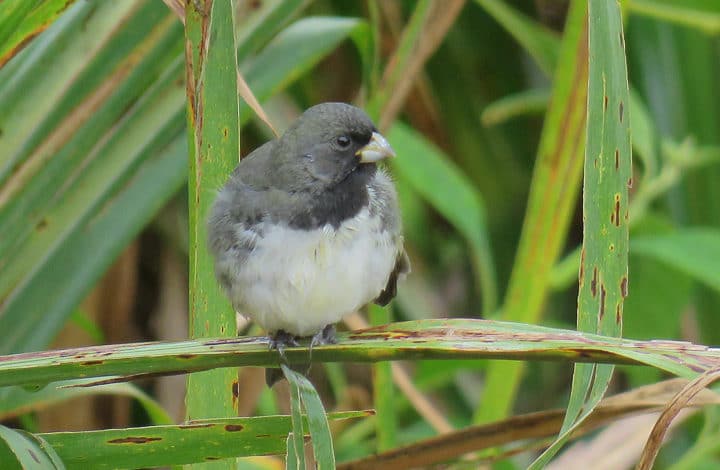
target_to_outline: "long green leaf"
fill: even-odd
[[[646,364],[683,377],[691,378],[720,365],[720,350],[683,342],[667,341],[642,341],[614,338],[579,332],[518,323],[471,319],[448,319],[401,322],[338,335],[339,344],[313,347],[313,359],[319,362],[373,362],[389,360],[426,359],[497,359]],[[267,337],[240,337],[235,338],[196,340],[168,343],[145,343],[112,345],[0,356],[0,385],[41,385],[56,381],[87,377],[130,376],[123,379],[111,379],[100,381],[106,383],[142,378],[146,374],[177,374],[222,367],[278,365],[277,352],[268,350]],[[307,363],[308,347],[295,347],[284,350],[289,363]]]
[[[584,171],[583,225],[583,251],[580,268],[577,322],[579,331],[591,332],[612,336],[621,336],[623,303],[628,291],[628,273],[629,199],[628,188],[631,177],[631,147],[629,123],[629,93],[623,31],[619,5],[616,1],[590,0],[589,5],[589,66],[587,136]],[[533,464],[530,468],[541,468],[556,454],[572,433],[589,415],[605,393],[613,372],[613,366],[600,364],[577,364],[574,371],[570,399],[561,432],[557,439]]]
[[[393,448],[397,445],[398,419],[396,405],[396,389],[393,380],[391,362],[381,362],[372,365],[373,401],[376,412],[375,425],[376,431],[377,453]],[[372,304],[369,308],[369,318],[372,325],[382,325],[391,322],[391,312],[389,308],[385,308]]]
[[[167,413],[157,402],[138,387],[131,384],[112,384],[94,387],[84,387],[93,379],[81,379],[54,383],[39,390],[29,390],[18,387],[4,388],[2,392],[11,392],[4,395],[0,392],[0,420],[6,420],[28,412],[36,411],[63,401],[79,397],[93,395],[111,395],[126,396],[137,399],[139,404],[143,407],[153,424],[171,424],[172,420]]]
[[[17,431],[0,425],[0,464],[5,468],[56,470],[64,470],[65,466],[52,447],[48,445],[42,440],[30,434],[23,431]]]
[[[142,468],[210,462],[237,457],[260,455],[278,455],[285,452],[286,436],[291,429],[290,416],[254,417],[199,420],[179,425],[157,426],[95,431],[49,433],[36,435],[49,443],[69,468],[105,469],[118,468]],[[366,416],[367,412],[343,412],[330,415],[330,419],[345,419]]]
[[[367,30],[367,25],[364,21],[354,18],[328,17],[308,17],[297,21],[285,29],[276,37],[255,57],[244,62],[241,68],[248,83],[254,83],[253,91],[259,99],[272,95],[294,81],[301,76],[341,42],[350,36]],[[242,106],[240,112],[241,120],[248,119],[252,112],[248,107]]]
[[[58,240],[52,250],[36,265],[30,274],[3,305],[0,327],[13,332],[0,346],[0,352],[6,353],[42,349],[49,343],[65,322],[69,315],[112,261],[179,187],[185,180],[186,170],[179,163],[186,153],[184,142],[178,141],[170,145],[162,140],[142,145],[134,156],[129,143],[132,136],[147,132],[148,123],[159,119],[169,119],[162,129],[153,129],[166,139],[179,135],[182,129],[182,116],[177,108],[182,105],[182,94],[148,101],[145,115],[135,120],[132,130],[125,127],[127,133],[117,142],[114,151],[116,159],[134,157],[142,162],[139,167],[128,169],[126,187],[106,188],[115,190],[103,204],[95,208],[83,225],[75,226],[63,240]],[[98,187],[112,183],[98,176],[93,181]],[[87,253],[94,253],[93,259],[87,259]],[[127,144],[123,156],[123,142]],[[160,116],[167,111],[172,114]]]
[[[688,0],[627,0],[625,7],[629,13],[651,17],[700,30],[708,34],[715,35],[720,34],[720,5],[716,2],[711,1],[705,2],[688,2]]]
[[[238,61],[241,63],[251,55],[261,49],[296,13],[309,3],[307,0],[273,0],[262,2],[259,8],[254,8],[249,16],[237,19],[238,23],[237,43],[238,47],[237,53]]]
[[[232,337],[237,335],[235,313],[215,279],[212,258],[207,249],[206,221],[218,189],[224,184],[239,160],[239,103],[237,91],[237,62],[232,1],[207,1],[201,2],[187,2],[186,7],[186,51],[189,157],[188,205],[189,209],[189,333],[192,338],[202,338],[211,336]],[[219,369],[188,375],[185,405],[187,419],[231,417],[237,415],[236,389],[238,385],[237,371],[232,369]],[[206,466],[198,464],[197,468],[235,468],[235,462],[226,461]]]
[[[282,364],[283,372],[290,385],[293,416],[293,445],[295,454],[298,458],[299,468],[305,468],[301,458],[302,454],[302,439],[298,440],[295,436],[304,435],[302,420],[298,416],[301,410],[300,405],[304,408],[307,414],[307,426],[310,432],[316,465],[320,469],[335,469],[335,459],[328,421],[323,405],[313,385],[301,374]],[[291,462],[287,462],[289,467]]]
[[[585,21],[585,0],[577,0],[572,3],[565,30],[560,58],[554,77],[553,94],[541,137],[521,236],[501,315],[505,320],[537,323],[542,314],[542,309],[549,293],[550,272],[565,242],[574,206],[580,186],[587,100],[587,47]],[[489,365],[487,382],[482,399],[474,417],[475,423],[495,421],[509,414],[519,386],[523,369],[522,364],[493,363]]]
[[[300,466],[301,462],[297,452],[295,442],[296,442],[295,435],[294,431],[291,431],[288,435],[286,443],[285,466],[286,470],[303,470],[304,467]],[[295,416],[294,412],[292,416]],[[291,395],[292,400],[293,395]],[[303,458],[304,461],[304,455]]]
[[[3,104],[12,118],[0,137],[4,149],[1,173],[7,169],[0,192],[0,221],[4,235],[0,241],[0,298],[5,297],[57,243],[107,199],[113,185],[122,185],[137,162],[139,151],[156,137],[146,128],[163,130],[163,123],[173,115],[145,113],[150,122],[142,123],[138,132],[138,122],[126,119],[154,99],[163,101],[152,105],[165,107],[174,87],[155,87],[148,98],[140,100],[144,93],[158,78],[179,52],[180,29],[170,14],[161,8],[136,8],[110,18],[119,23],[127,22],[126,27],[112,28],[115,34],[107,38],[107,46],[78,56],[91,62],[75,75],[68,76],[62,94],[58,97],[33,95],[33,84],[28,97],[18,89],[28,82],[54,80],[54,74],[36,69],[33,54],[22,74],[3,88]],[[33,104],[32,97],[42,101],[47,98],[51,106],[37,117],[34,110],[26,114],[24,108]],[[125,140],[126,152],[119,151],[118,140]],[[140,34],[130,39],[133,25]],[[53,53],[53,48],[42,49],[42,55]],[[79,27],[72,22],[57,26]],[[27,126],[14,133],[15,126]],[[29,72],[42,74],[40,80]],[[17,93],[23,96],[22,100],[13,96]],[[49,106],[42,102],[40,109]],[[73,66],[68,63],[56,67]],[[34,116],[36,121],[25,121]]]
[[[632,253],[644,256],[651,257],[670,265],[704,283],[720,293],[720,230],[715,228],[697,228],[684,228],[668,234],[633,237],[632,242]]]
[[[281,368],[285,375],[290,386],[290,395],[291,415],[292,429],[288,439],[288,447],[286,461],[286,466],[287,470],[295,469],[302,470],[306,468],[305,462],[304,439],[305,434],[304,425],[302,418],[302,402],[299,384],[293,371],[282,363]]]
[[[0,68],[13,57],[34,37],[43,31],[64,11],[72,4],[75,0],[5,0],[0,8]]]
[[[497,289],[494,266],[488,233],[484,202],[480,194],[447,156],[420,134],[401,123],[396,123],[388,133],[388,137],[399,156],[392,164],[400,177],[408,181],[417,192],[454,225],[467,240],[471,250],[471,261],[480,282],[480,290],[484,299],[484,305],[491,306],[496,303],[495,295]]]
[[[474,0],[480,5],[511,33],[515,38],[528,52],[546,74],[551,75],[556,65],[560,48],[559,40],[555,34],[544,26],[537,23],[511,8],[506,3],[499,0]]]
[[[116,256],[181,186],[187,175],[186,139],[182,137],[184,91],[176,85],[182,75],[182,63],[177,57],[155,85],[157,98],[144,97],[139,106],[124,117],[128,122],[113,131],[124,137],[111,144],[118,157],[127,160],[132,146],[128,140],[134,135],[138,141],[154,142],[133,157],[137,163],[128,167],[125,185],[115,184],[106,194],[107,200],[82,217],[88,218],[84,224],[65,213],[59,223],[73,226],[63,241],[55,240],[50,253],[46,253],[38,265],[27,264],[31,271],[0,308],[0,324],[8,333],[6,340],[0,343],[0,353],[6,353],[42,349],[49,343],[69,315]],[[327,17],[324,24],[335,24],[338,28],[327,28],[328,37],[312,33],[295,35],[294,42],[304,54],[292,54],[282,40],[272,44],[246,67],[250,85],[261,101],[291,83],[288,77],[298,77],[333,49],[345,37],[362,27],[362,23],[342,18],[335,22]],[[53,172],[48,170],[45,183],[76,190],[73,186],[53,179]],[[49,48],[40,54],[40,60],[52,61],[62,53]],[[56,35],[54,28],[76,26],[64,17],[46,33]],[[150,137],[155,134],[176,138],[171,145]],[[295,26],[302,31],[310,31],[305,25],[314,25],[313,20],[303,20]],[[6,133],[0,136],[0,142],[11,144],[11,136]],[[97,17],[85,12],[89,19],[88,29]],[[87,196],[77,196],[76,200],[86,203]],[[93,187],[102,188],[103,182],[92,182]],[[281,64],[277,67],[268,67],[273,60]],[[159,124],[159,120],[168,120],[165,128]],[[42,217],[42,209],[35,208],[34,212]],[[251,113],[245,112],[244,123],[249,119]],[[276,53],[281,45],[286,54]],[[97,29],[113,29],[101,24]],[[1,290],[11,286],[3,282]],[[15,85],[22,87],[22,80]]]

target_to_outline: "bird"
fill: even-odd
[[[310,345],[335,343],[335,325],[344,316],[373,302],[384,307],[396,296],[398,282],[410,272],[410,262],[405,251],[397,196],[393,181],[378,162],[395,156],[395,152],[364,111],[347,103],[331,102],[309,107],[281,136],[262,145],[242,159],[218,193],[211,209],[207,224],[209,250],[213,256],[216,278],[236,312],[254,321],[268,333],[270,347],[279,350],[281,357],[286,346],[297,346],[300,338],[312,337]],[[269,387],[282,377],[277,369],[267,369],[266,381]]]

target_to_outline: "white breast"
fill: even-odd
[[[397,242],[391,234],[381,229],[381,221],[365,208],[355,217],[347,220],[336,230],[329,224],[321,229],[306,231],[276,225],[263,227],[262,236],[255,239],[255,247],[240,271],[235,273],[231,299],[240,313],[251,318],[268,331],[273,332],[281,329],[298,336],[314,335],[325,326],[339,321],[343,315],[353,312],[376,298],[386,285],[397,255]]]

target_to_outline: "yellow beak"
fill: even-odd
[[[370,142],[366,145],[356,152],[356,156],[360,156],[360,163],[367,163],[376,162],[386,158],[392,158],[396,156],[394,151],[386,139],[380,134],[376,132],[373,132]]]

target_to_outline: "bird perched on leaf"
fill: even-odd
[[[282,136],[261,146],[241,161],[217,196],[208,223],[210,249],[215,259],[216,276],[236,311],[252,319],[269,333],[272,346],[282,351],[285,346],[297,345],[296,338],[313,336],[311,345],[335,342],[334,324],[344,316],[372,302],[385,306],[395,296],[398,279],[410,271],[409,261],[404,251],[396,192],[389,176],[376,163],[396,154],[363,110],[344,103],[323,103],[310,108],[293,123]],[[270,371],[266,376],[269,386],[280,376]]]

